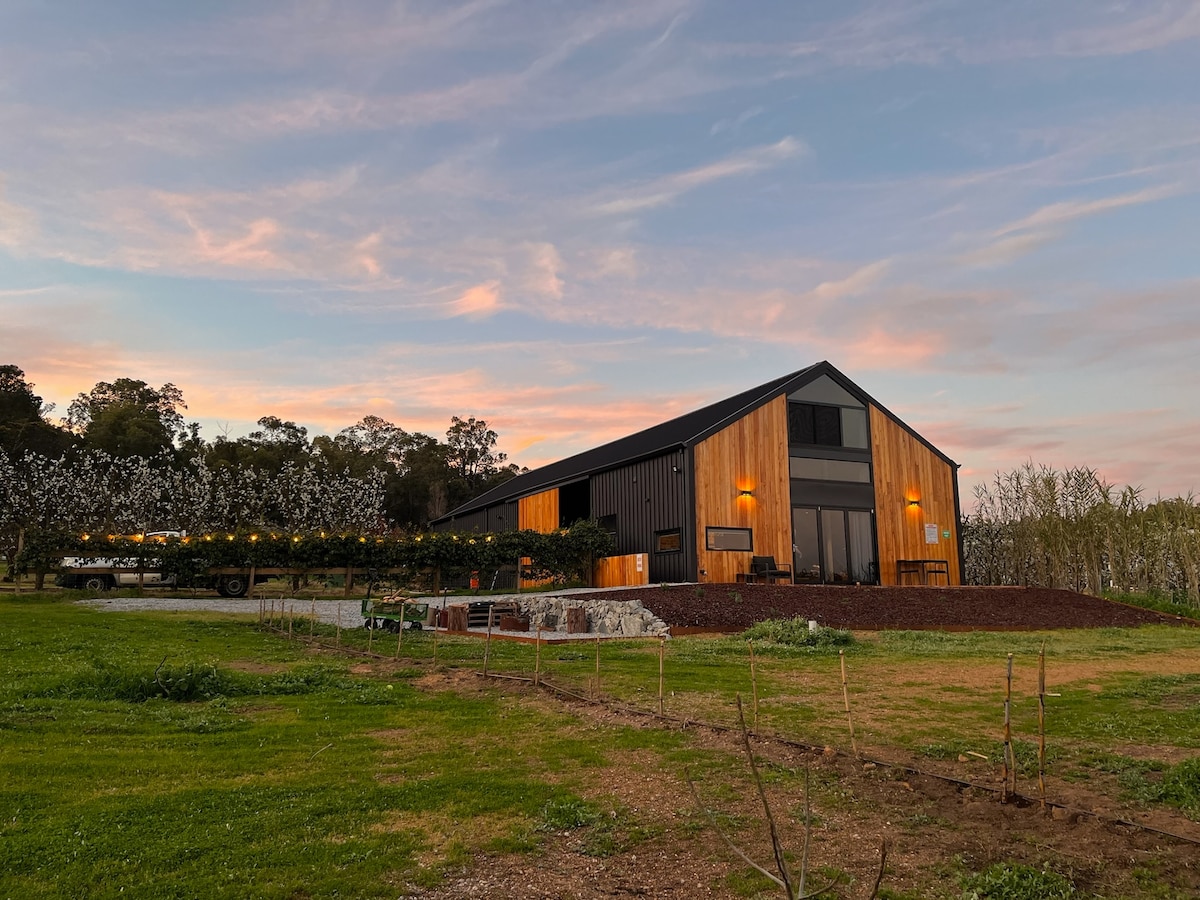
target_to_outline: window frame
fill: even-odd
[[[682,529],[677,527],[672,529],[667,529],[654,532],[654,554],[668,554],[681,553],[683,550]],[[662,548],[661,544],[662,538],[675,537],[675,547]]]
[[[719,552],[744,552],[753,553],[753,539],[752,528],[748,527],[724,526],[705,526],[705,545],[706,551]],[[713,532],[718,532],[744,534],[746,538],[747,547],[727,547],[713,546]]]

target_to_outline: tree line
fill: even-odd
[[[295,531],[329,528],[381,533],[388,530],[423,531],[430,521],[521,472],[497,447],[498,436],[482,418],[453,416],[444,440],[405,429],[370,414],[332,436],[309,437],[305,426],[270,415],[258,419],[258,429],[243,437],[203,439],[198,423],[185,421],[186,404],[181,389],[169,383],[157,388],[129,377],[101,383],[75,397],[61,421],[51,422],[52,406],[45,404],[19,366],[0,365],[0,548],[11,565],[25,531],[93,530],[127,533],[152,529],[202,531],[264,527]]]
[[[1200,507],[1191,495],[1145,502],[1136,487],[1117,488],[1087,466],[1058,469],[1030,462],[975,488],[976,510],[963,521],[965,580],[973,584],[1039,586],[1070,589],[1098,595],[1104,592],[1145,593],[1200,607]]]

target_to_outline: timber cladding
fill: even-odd
[[[607,557],[596,560],[593,572],[593,587],[617,587],[633,585],[649,585],[650,554],[646,553]]]
[[[949,583],[962,584],[958,537],[958,512],[955,501],[955,471],[953,467],[891,418],[873,405],[869,408],[876,507],[877,538],[881,585],[896,584],[896,559],[944,559],[949,561]],[[936,543],[927,543],[926,527],[935,526]]]
[[[773,555],[779,562],[790,562],[792,553],[790,479],[788,467],[787,399],[780,395],[695,446],[694,454],[697,563],[700,581],[733,583],[738,575],[750,572],[751,555]],[[706,539],[706,527],[751,528],[753,551],[708,551]]]
[[[557,531],[560,525],[559,496],[558,488],[548,490],[521,498],[518,505],[518,527],[522,530],[531,530],[543,533],[551,533]]]

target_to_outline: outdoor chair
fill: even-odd
[[[751,573],[755,580],[761,579],[772,582],[785,578],[790,583],[793,579],[792,572],[790,566],[782,566],[777,564],[773,556],[752,556]]]

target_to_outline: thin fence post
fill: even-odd
[[[1013,669],[1013,655],[1010,651],[1007,655],[1006,687],[1004,705],[1004,729],[1003,736],[1004,746],[1003,750],[1004,758],[1004,785],[1001,798],[1006,801],[1010,794],[1015,794],[1016,788],[1016,766],[1011,731],[1011,704]]]
[[[395,657],[397,660],[399,657],[400,649],[403,637],[405,615],[406,611],[406,601],[402,600],[401,603],[401,613],[398,630],[397,647]]]
[[[435,611],[435,616],[434,623],[432,627],[433,631],[433,652],[432,667],[436,670],[438,663],[438,615]]]
[[[368,628],[368,653],[372,653],[373,641],[373,637],[375,630],[375,621],[373,616],[367,620]]]
[[[490,659],[490,646],[492,634],[494,614],[494,606],[489,604],[488,610],[487,631],[485,641],[485,651],[483,663],[483,675],[487,677]]]
[[[753,727],[756,732],[758,728],[758,715],[759,709],[758,692],[756,672],[756,660],[752,640],[748,640],[752,689],[752,701]]]
[[[536,631],[535,646],[535,665],[534,682],[535,686],[540,686],[540,664],[543,626],[539,624]]]
[[[275,602],[273,597],[270,606],[270,614],[268,620],[268,627],[274,628],[275,606]]]
[[[1038,724],[1039,738],[1038,761],[1038,777],[1041,808],[1044,812],[1046,805],[1045,760],[1045,699],[1046,695],[1045,682],[1045,642],[1043,641],[1039,653],[1038,690]]]
[[[600,698],[600,636],[598,631],[595,640],[595,667],[594,698],[599,701]]]
[[[840,650],[839,654],[844,704],[847,717],[852,749],[856,759],[859,755],[855,734],[848,690],[848,686],[847,673],[845,661],[844,650]]]
[[[310,639],[314,638],[316,616],[315,607],[315,597],[313,597],[311,601],[310,618]]]
[[[293,640],[294,605],[290,605],[288,612],[288,636],[289,640]]]
[[[336,639],[336,646],[340,647],[341,625],[341,601],[336,601],[337,603]]]
[[[665,638],[660,637],[659,652],[659,672],[658,695],[658,716],[664,716],[665,662]]]
[[[261,627],[264,623],[265,605],[266,601],[265,594],[259,594],[258,622]]]

